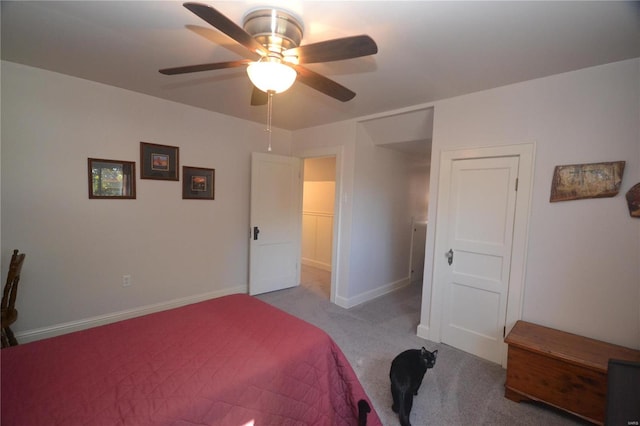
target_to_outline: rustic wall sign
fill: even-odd
[[[613,197],[619,192],[625,165],[625,161],[555,166],[551,189],[551,194],[550,201],[554,202],[590,198]]]
[[[626,194],[626,199],[628,204],[629,212],[632,217],[640,217],[640,183],[635,184]]]

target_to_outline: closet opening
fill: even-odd
[[[301,285],[327,299],[331,300],[331,290],[333,247],[333,234],[335,215],[336,167],[336,156],[331,156],[322,157],[304,158],[303,170],[302,240]]]

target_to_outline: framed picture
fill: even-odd
[[[197,199],[214,200],[215,173],[215,169],[193,167],[183,166],[183,199]]]
[[[135,162],[103,159],[88,158],[88,187],[90,199],[136,199],[135,173]]]
[[[141,166],[141,170],[140,179],[171,180],[175,181],[179,180],[179,147],[140,142]]]
[[[625,166],[625,161],[568,165],[556,166],[554,172],[552,183],[550,201],[552,202],[592,198],[614,197],[619,191]]]

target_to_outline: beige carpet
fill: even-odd
[[[397,415],[391,411],[390,384],[388,374],[392,359],[403,350],[424,346],[430,350],[438,349],[438,358],[435,367],[427,372],[411,413],[411,421],[414,426],[433,425],[512,425],[584,425],[589,424],[577,418],[539,404],[529,403],[516,403],[504,398],[505,371],[498,365],[484,360],[443,344],[438,344],[418,338],[415,333],[419,321],[421,298],[421,287],[413,285],[349,310],[344,309],[328,302],[330,273],[313,268],[303,267],[303,286],[262,295],[259,298],[323,329],[332,336],[350,361],[380,417],[385,425],[398,425]]]

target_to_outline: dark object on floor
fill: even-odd
[[[626,425],[639,424],[640,420],[640,362],[635,362],[622,360],[610,359],[608,363],[606,406],[606,416],[605,425]]]
[[[4,289],[1,304],[1,326],[2,330],[1,337],[1,347],[16,346],[18,343],[10,327],[17,319],[18,313],[15,308],[15,304],[17,293],[17,289],[20,278],[21,269],[26,256],[24,253],[18,254],[17,248],[13,253],[11,260],[6,283]]]
[[[401,426],[410,426],[410,413],[413,403],[413,396],[418,394],[418,390],[421,384],[427,369],[434,367],[438,350],[430,352],[423,347],[420,349],[415,349],[407,350],[399,354],[392,362],[390,371],[391,389],[393,400],[392,410],[399,414],[399,418]]]
[[[364,400],[360,400],[358,403],[358,411],[359,415],[358,422],[358,426],[366,426],[367,422],[367,414],[371,412],[371,409],[368,403]]]

